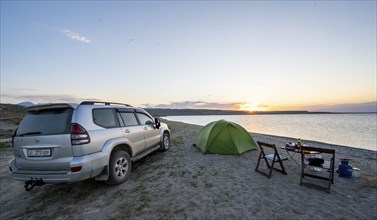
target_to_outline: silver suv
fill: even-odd
[[[9,170],[14,179],[20,181],[25,181],[25,190],[30,190],[35,186],[42,185],[46,183],[75,182],[94,177],[98,180],[104,180],[110,185],[119,185],[129,177],[133,161],[140,159],[158,149],[165,151],[170,148],[170,131],[167,125],[160,122],[159,118],[154,118],[143,109],[133,107],[127,104],[85,101],[79,104],[71,104],[67,103],[38,105],[27,108],[27,114],[14,133],[12,141],[14,152],[14,158],[9,161]]]

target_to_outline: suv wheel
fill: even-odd
[[[118,151],[114,151],[111,155],[109,167],[109,179],[105,182],[109,185],[118,185],[126,181],[130,174],[132,165],[130,156],[127,152],[120,150],[116,150]]]
[[[163,151],[167,151],[170,147],[170,136],[166,131],[163,135],[163,139],[161,143],[161,150]]]

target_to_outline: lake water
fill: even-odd
[[[377,114],[372,114],[294,114],[272,115],[217,115],[195,116],[169,116],[164,118],[171,121],[176,121],[198,125],[205,125],[213,121],[223,119],[234,122],[242,126],[250,132],[298,138],[322,142],[339,145],[343,145],[352,147],[372,150],[377,151]]]

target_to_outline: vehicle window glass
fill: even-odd
[[[93,119],[94,123],[100,126],[108,128],[115,127],[116,127],[116,121],[114,113],[112,109],[94,109],[93,112]]]
[[[134,126],[138,125],[138,123],[134,113],[125,112],[121,112],[123,113],[120,113],[123,119],[125,126]]]
[[[72,114],[73,110],[71,109],[59,109],[55,110],[49,110],[37,111],[29,112],[21,122],[17,130],[17,135],[44,135],[65,134],[69,134],[70,130]]]
[[[124,127],[125,125],[123,120],[120,114],[118,112],[117,114],[118,120],[120,124],[121,127]]]
[[[153,119],[148,116],[145,114],[141,113],[137,113],[138,119],[139,117],[140,124],[144,125],[147,124],[154,124],[154,123]]]

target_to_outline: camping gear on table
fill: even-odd
[[[292,150],[298,149],[298,147],[296,143],[288,142],[287,142],[285,146],[285,149]]]
[[[301,139],[299,138],[298,138],[296,143],[291,142],[287,142],[285,146],[286,149],[300,149],[300,147],[305,146],[303,147],[308,147],[308,145],[302,143]]]
[[[301,146],[301,139],[299,137],[297,140],[297,147],[300,148]]]
[[[195,145],[204,153],[211,152],[209,153],[226,154],[232,154],[239,155],[247,151],[257,149],[257,145],[255,141],[251,138],[250,134],[241,126],[235,123],[224,120],[218,120],[220,121],[215,121],[208,124],[201,129],[195,141]]]
[[[344,158],[339,160],[342,161],[339,164],[339,168],[338,166],[339,172],[339,177],[350,178],[352,177],[352,173],[353,169],[351,164],[349,164],[350,159],[346,159]]]

